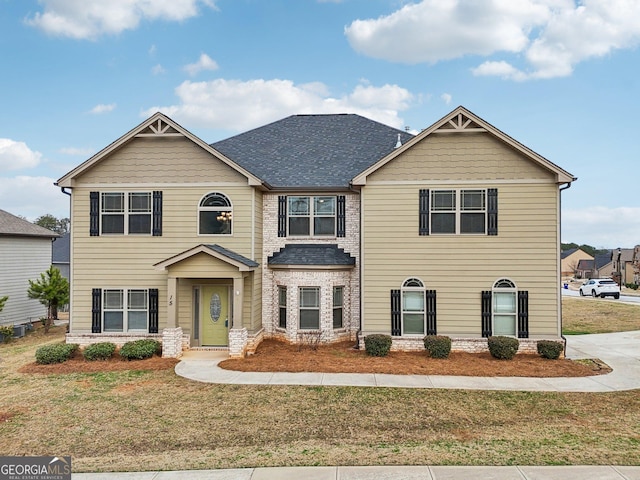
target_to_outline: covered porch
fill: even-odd
[[[258,263],[221,246],[216,244],[210,245],[201,244],[156,264],[154,268],[167,272],[166,321],[162,331],[163,357],[180,357],[185,343],[184,336],[188,338],[187,344],[189,348],[194,347],[227,350],[230,357],[240,357],[245,355],[249,339],[249,332],[252,328],[252,307],[254,303],[256,271],[259,267]]]

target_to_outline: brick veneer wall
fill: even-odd
[[[355,340],[360,324],[360,280],[359,275],[360,253],[360,234],[359,230],[360,214],[359,195],[352,193],[345,195],[345,215],[346,237],[315,238],[311,237],[277,237],[278,194],[265,194],[263,198],[264,217],[263,234],[263,293],[262,302],[264,337],[271,338],[280,338],[292,343],[298,342],[297,315],[299,286],[321,286],[321,327],[323,334],[323,340],[332,342],[346,338]],[[356,266],[347,270],[281,270],[268,268],[268,257],[290,243],[319,244],[335,244],[356,259]],[[332,324],[332,286],[344,286],[343,329],[334,330]],[[288,286],[287,297],[288,329],[278,329],[279,314],[277,285],[284,285]]]

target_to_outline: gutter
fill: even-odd
[[[564,345],[564,349],[563,354],[566,359],[567,338],[562,334],[562,324],[563,320],[562,309],[562,295],[559,302],[560,312],[560,337],[562,338]],[[561,209],[561,203],[562,197],[561,195],[562,191],[569,189],[573,183],[569,182],[564,186],[559,188],[560,195],[559,198],[560,205],[559,206]],[[561,223],[560,221],[559,230],[559,235],[561,239]],[[559,280],[561,277],[561,272],[558,272]],[[578,180],[574,176],[573,181]]]

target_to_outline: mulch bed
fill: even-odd
[[[63,363],[45,365],[41,365],[34,362],[23,366],[17,372],[22,373],[64,374],[77,373],[91,373],[134,370],[144,370],[148,371],[173,369],[180,359],[168,358],[164,358],[157,356],[142,360],[134,360],[128,361],[116,355],[105,361],[86,361],[80,352],[76,352],[72,358]]]
[[[259,346],[255,354],[243,359],[229,359],[220,363],[220,367],[229,370],[261,372],[314,372],[337,373],[374,373],[432,375],[519,377],[580,377],[608,373],[612,370],[598,361],[583,363],[565,359],[549,360],[536,355],[520,354],[512,360],[496,360],[488,352],[476,354],[461,352],[452,352],[447,359],[431,359],[426,352],[391,352],[385,357],[369,357],[364,350],[354,350],[352,341],[329,345],[323,345],[314,350],[307,346],[302,348],[274,340],[265,340]]]

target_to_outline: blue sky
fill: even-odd
[[[640,1],[631,0],[197,0],[0,0],[0,208],[32,220],[45,213],[68,217],[68,198],[52,183],[159,109],[205,141],[212,142],[296,113],[357,113],[398,128],[424,129],[460,104],[579,178],[562,196],[563,223],[562,240],[613,248],[640,245],[637,164],[640,143],[635,114],[640,102],[639,74]]]

